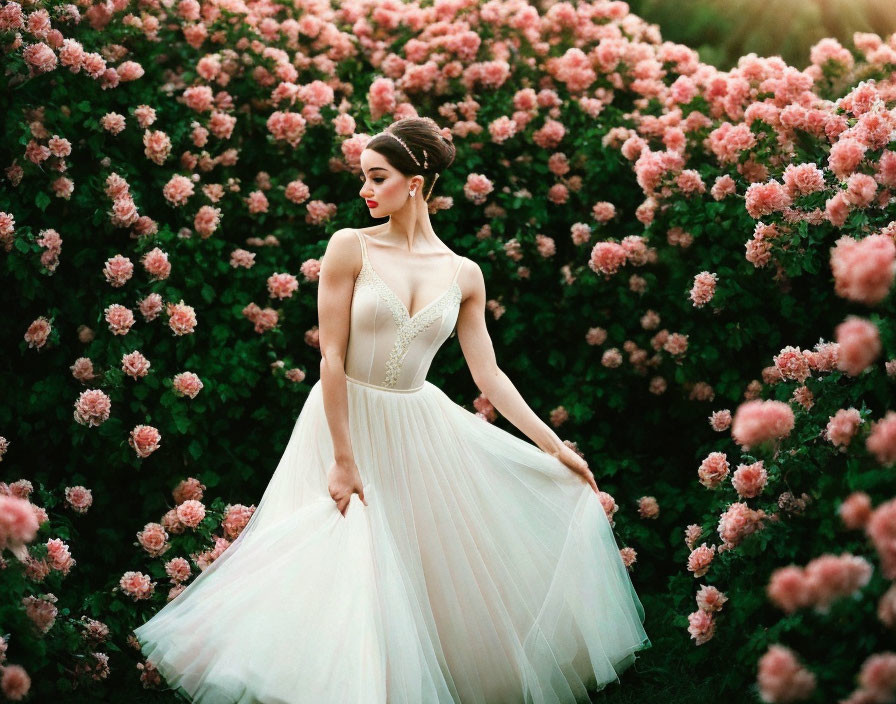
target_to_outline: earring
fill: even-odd
[[[417,191],[410,191],[409,194],[410,197],[414,197],[416,192]]]

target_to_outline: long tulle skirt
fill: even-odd
[[[400,392],[348,381],[350,434],[368,506],[354,493],[344,517],[328,493],[326,475],[334,455],[318,380],[311,389],[279,464],[256,509],[240,536],[179,595],[135,631],[143,653],[172,688],[201,704],[573,704],[613,681],[651,644],[642,626],[645,617],[602,505],[590,487],[556,458],[465,410],[429,381],[416,391]]]

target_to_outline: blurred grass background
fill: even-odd
[[[698,51],[701,60],[722,70],[728,70],[736,65],[739,57],[753,52],[760,56],[779,56],[790,65],[802,70],[808,65],[810,48],[822,38],[833,37],[851,49],[853,32],[873,32],[884,38],[896,30],[896,0],[678,0],[627,0],[631,10],[649,22],[659,25],[663,39],[686,45]]]

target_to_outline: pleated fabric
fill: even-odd
[[[327,491],[327,472],[334,458],[319,381],[312,387],[281,460],[254,513],[239,537],[176,598],[135,631],[143,653],[170,685],[192,701],[207,704],[575,704],[615,680],[651,642],[643,629],[644,611],[623,562],[611,527],[595,492],[559,460],[469,412],[428,381],[416,390],[388,389],[348,379],[349,423],[355,460],[361,472],[367,506],[354,494],[344,517]]]

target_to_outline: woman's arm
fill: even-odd
[[[480,390],[497,410],[542,450],[555,456],[563,445],[561,438],[546,424],[542,421],[528,405],[505,373],[498,367],[492,343],[485,323],[485,311],[486,295],[484,279],[481,269],[474,261],[465,262],[465,283],[471,293],[462,301],[456,329],[461,348],[475,383]]]
[[[338,462],[354,462],[349,429],[347,387],[345,372],[345,357],[349,335],[352,295],[356,270],[360,268],[360,249],[357,237],[351,229],[340,229],[332,235],[320,263],[318,297],[319,341],[321,355],[320,374],[325,411],[334,449],[334,459]]]

